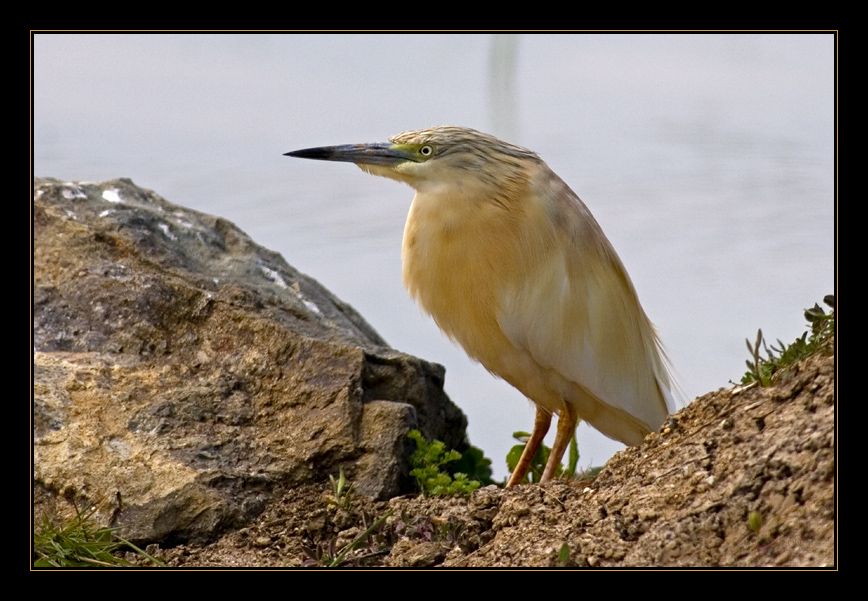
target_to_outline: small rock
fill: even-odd
[[[640,520],[647,521],[652,521],[658,518],[659,514],[656,510],[649,508],[642,508],[637,511],[637,516]]]
[[[395,544],[389,556],[389,564],[416,567],[432,566],[443,561],[447,553],[450,549],[438,542],[432,541],[426,541],[415,543],[407,539],[402,539]]]
[[[361,531],[359,527],[354,526],[342,531],[337,535],[335,545],[337,548],[341,548],[346,545],[351,543],[357,538]]]

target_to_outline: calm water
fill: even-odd
[[[402,227],[413,191],[388,180],[367,176],[351,165],[291,160],[280,155],[295,148],[347,142],[384,141],[391,133],[441,124],[460,124],[486,130],[538,151],[589,205],[626,264],[645,307],[660,330],[688,399],[738,378],[744,369],[744,338],[761,326],[770,338],[792,339],[804,329],[800,311],[833,290],[834,45],[832,35],[532,35],[496,39],[489,35],[372,36],[39,35],[35,55],[36,175],[88,181],[126,176],[178,203],[226,217],[355,306],[393,346],[447,366],[447,391],[469,416],[471,440],[494,459],[497,475],[505,475],[504,457],[513,431],[531,429],[533,409],[519,393],[466,358],[407,297],[399,280]],[[584,427],[579,430],[582,465],[600,464],[621,446]]]

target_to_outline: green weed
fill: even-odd
[[[741,378],[741,385],[757,383],[761,386],[769,386],[777,373],[801,360],[818,352],[831,352],[831,347],[835,332],[835,296],[829,294],[822,300],[830,309],[828,313],[818,304],[804,311],[804,315],[810,327],[810,331],[805,332],[788,346],[778,339],[776,344],[768,345],[765,340],[761,328],[758,332],[754,342],[746,338],[746,343],[750,356],[746,363],[748,370]]]
[[[380,529],[393,512],[390,510],[372,522],[370,526],[367,528],[352,541],[344,546],[332,555],[326,554],[321,559],[323,565],[327,567],[339,567],[346,561],[350,553],[365,544],[372,535]],[[379,550],[377,551],[372,551],[364,556],[356,559],[364,559],[370,556],[380,554],[385,550]]]
[[[34,532],[34,567],[50,568],[67,567],[112,567],[133,565],[117,553],[130,550],[140,555],[153,565],[163,565],[160,561],[130,542],[118,536],[113,528],[97,526],[91,519],[96,511],[95,507],[85,513],[80,513],[76,507],[76,516],[62,524],[58,524],[56,519],[43,515],[41,522]]]
[[[558,552],[557,565],[561,567],[566,567],[570,565],[571,561],[571,551],[568,543],[563,543]]]
[[[341,466],[338,478],[330,474],[329,477],[332,489],[331,495],[329,495],[328,502],[336,506],[344,509],[348,508],[352,497],[353,489],[353,484],[348,481]]]
[[[762,516],[758,511],[751,511],[748,515],[747,520],[747,524],[749,528],[752,532],[757,533],[760,529],[762,525],[763,521]]]
[[[441,496],[464,495],[468,494],[480,487],[482,482],[475,479],[471,479],[466,473],[458,471],[452,471],[446,466],[462,459],[462,454],[455,450],[447,450],[445,444],[438,440],[427,441],[419,430],[414,429],[408,433],[408,437],[416,443],[416,448],[410,457],[411,469],[410,473],[416,480],[423,495],[428,496]],[[470,458],[477,466],[481,463],[478,458]],[[485,460],[488,464],[490,477],[490,460]]]

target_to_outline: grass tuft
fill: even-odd
[[[776,374],[803,359],[820,352],[831,353],[835,331],[835,297],[827,294],[822,301],[831,309],[827,312],[817,303],[811,308],[805,310],[804,315],[811,330],[805,332],[788,346],[778,339],[776,344],[768,345],[760,328],[753,343],[747,338],[746,343],[750,357],[746,360],[747,370],[740,380],[743,385],[758,383],[761,387],[773,384]]]
[[[120,552],[131,551],[140,555],[153,565],[162,565],[162,562],[130,542],[118,536],[113,528],[99,526],[91,520],[97,508],[93,507],[88,512],[82,513],[76,507],[76,515],[65,523],[61,523],[45,514],[34,532],[34,567],[41,568],[86,567],[118,567],[134,565],[119,555]]]

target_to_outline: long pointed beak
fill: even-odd
[[[372,143],[370,144],[355,144],[308,148],[285,153],[284,156],[333,161],[352,162],[358,164],[386,165],[391,166],[410,160],[414,160],[414,156],[405,150],[390,143]]]

